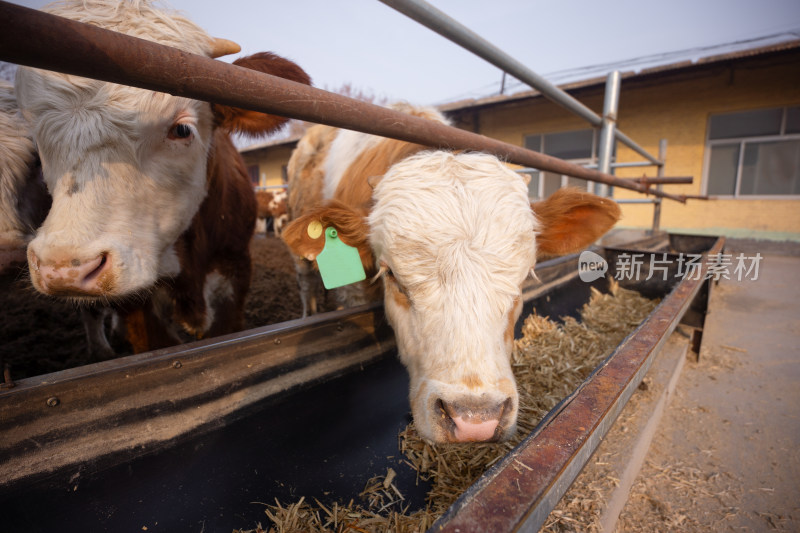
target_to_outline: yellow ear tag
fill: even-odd
[[[325,246],[316,259],[325,289],[331,289],[354,283],[366,279],[366,275],[357,249],[344,243],[339,239],[337,230],[331,226],[325,229]]]
[[[315,220],[315,221],[310,222],[307,228],[307,232],[310,238],[315,239],[319,238],[322,233],[322,226],[320,222]]]

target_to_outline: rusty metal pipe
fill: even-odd
[[[685,202],[684,197],[656,191],[648,191],[647,187],[536,152],[465,131],[272,76],[118,33],[5,2],[0,2],[0,58],[14,63],[158,91],[200,100],[219,103],[373,134],[444,149],[488,151],[509,162]]]
[[[689,184],[693,183],[693,176],[667,177],[662,177],[648,177],[634,178],[631,180],[645,185],[652,184]]]

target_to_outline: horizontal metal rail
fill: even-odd
[[[602,127],[603,119],[589,108],[518,61],[446,14],[422,0],[379,0],[385,4],[475,54],[537,90],[545,97],[582,118],[595,127]],[[653,156],[622,132],[616,129],[615,138],[656,165],[662,166],[664,162]]]
[[[642,198],[630,199],[618,199],[614,201],[618,204],[651,204],[657,201],[656,199],[646,198],[642,199]]]
[[[693,183],[693,176],[667,177],[659,176],[656,177],[628,178],[634,181],[647,185],[650,184],[689,184]]]
[[[188,435],[196,435],[218,426],[224,420],[234,420],[248,413],[261,402],[330,378],[394,353],[396,342],[379,303],[368,306],[318,315],[307,319],[290,321],[203,341],[110,360],[17,381],[15,387],[0,391],[0,494],[23,480],[35,481],[57,472],[102,460],[113,464],[138,453],[160,449]]]
[[[610,165],[611,168],[622,168],[639,167],[643,167],[656,166],[655,164],[649,161],[632,161],[628,162],[612,162]],[[583,165],[587,168],[598,168],[598,164],[594,163]]]
[[[140,39],[5,2],[0,2],[0,60],[212,102],[349,129],[443,149],[486,151],[513,163],[684,202],[684,197],[649,189],[645,186],[579,166],[559,159],[483,136],[283,79]]]

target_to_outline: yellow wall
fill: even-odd
[[[796,61],[778,65],[732,69],[718,65],[698,74],[679,73],[647,82],[623,80],[618,127],[651,154],[658,155],[659,139],[667,138],[665,176],[694,176],[692,185],[667,185],[664,190],[678,194],[699,195],[702,190],[703,165],[708,119],[711,114],[750,109],[800,105],[800,64]],[[708,201],[690,200],[683,204],[669,200],[663,201],[661,227],[673,230],[707,230],[711,233],[782,238],[800,238],[800,199],[721,199]],[[540,98],[512,105],[485,109],[479,115],[480,133],[522,146],[526,134],[558,132],[587,128],[588,124],[570,115],[555,105]],[[619,225],[630,227],[651,227],[654,208],[649,204],[623,205],[623,219]],[[576,94],[579,100],[599,114],[602,109],[602,88],[592,88]],[[655,176],[655,167],[617,169],[616,176],[623,177]],[[641,161],[642,157],[618,142],[617,161]],[[637,192],[616,188],[615,198],[642,198]]]
[[[691,195],[701,195],[707,123],[711,114],[762,108],[800,105],[800,51],[774,59],[744,59],[729,64],[717,63],[708,65],[702,69],[674,70],[646,78],[623,79],[618,127],[651,154],[658,155],[659,139],[666,138],[668,142],[664,175],[669,176],[694,176],[692,185],[665,185],[666,192]],[[705,201],[689,199],[686,204],[668,200],[663,201],[661,229],[737,236],[800,240],[800,199],[722,199]],[[585,129],[589,127],[587,123],[541,97],[510,102],[483,108],[462,110],[458,126],[516,145],[523,145],[525,135]],[[244,156],[259,162],[262,185],[281,185],[281,168],[288,160],[293,146],[279,145]],[[653,204],[625,204],[620,226],[650,228],[653,216]],[[604,87],[595,85],[572,93],[583,103],[599,114],[602,109]],[[655,166],[616,170],[619,177],[655,176]],[[622,162],[643,160],[634,152],[618,142],[617,160]],[[615,188],[615,198],[643,198],[637,192]]]

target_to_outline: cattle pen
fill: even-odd
[[[95,477],[101,487],[109,485],[105,477],[136,461],[147,461],[154,488],[163,484],[155,473],[164,466],[163,451],[203,441],[193,449],[211,449],[228,427],[289,400],[343,380],[358,380],[360,374],[371,373],[373,396],[387,383],[386,390],[406,390],[394,364],[395,342],[379,305],[327,314],[22,380],[0,393],[0,428],[5,436],[0,448],[0,498],[13,502],[56,492],[65,507],[74,502],[57,487],[71,487],[77,477]],[[687,198],[662,191],[664,145],[658,157],[642,154],[660,173],[653,181],[622,179],[609,174],[610,159],[601,157],[596,171],[512,145],[302,85],[0,1],[0,59],[21,64],[351,129],[439,148],[486,151],[518,165],[546,170],[683,203]],[[617,253],[634,253],[668,259],[671,282],[630,285],[636,289],[664,299],[643,324],[627,337],[575,392],[557,406],[521,444],[494,465],[432,526],[431,531],[536,531],[592,455],[670,335],[681,323],[692,327],[698,344],[712,284],[706,275],[723,249],[725,240],[653,233],[652,237],[632,243],[594,248],[612,266]],[[556,315],[571,314],[586,301],[590,285],[579,281],[577,255],[537,265],[538,282],[530,281],[523,292],[526,313],[535,308]],[[604,128],[603,140],[636,144],[614,128],[615,101],[611,90],[603,117],[586,117],[595,126]],[[704,260],[696,278],[677,279],[678,253],[702,253]],[[353,427],[357,443],[372,429]],[[425,6],[418,2],[384,2],[391,6]],[[275,453],[288,452],[290,443],[267,448]],[[377,403],[371,395],[358,408]],[[618,85],[618,78],[609,77],[610,86]]]

